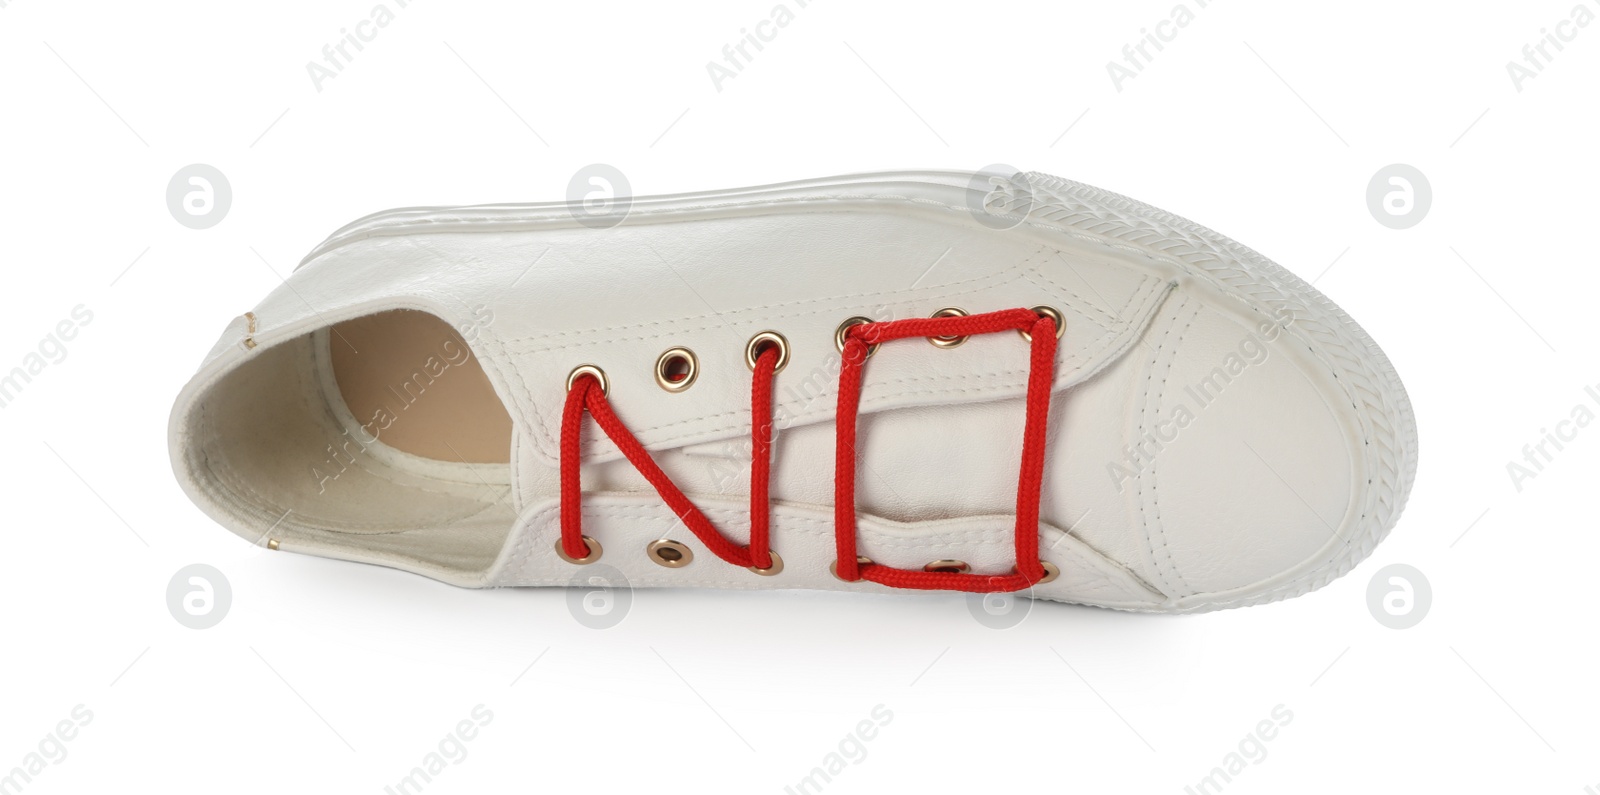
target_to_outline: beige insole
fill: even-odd
[[[509,463],[511,440],[511,419],[473,352],[455,328],[429,313],[397,309],[336,324],[329,335],[332,369],[344,403],[370,438],[375,435],[383,444],[409,454],[442,461],[472,463]]]

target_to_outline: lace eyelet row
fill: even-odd
[[[687,545],[676,540],[661,538],[646,544],[646,555],[653,563],[668,568],[683,568],[692,563],[695,557],[693,550]],[[585,535],[582,539],[587,554],[581,557],[574,557],[568,554],[559,540],[555,545],[556,554],[563,560],[573,565],[587,565],[597,562],[603,555],[603,547],[592,537]],[[753,566],[746,567],[752,572],[762,576],[775,576],[783,571],[784,563],[778,553],[768,550],[772,564],[764,568]]]
[[[700,372],[699,357],[688,347],[676,346],[665,351],[657,358],[653,375],[658,386],[669,393],[681,393],[693,386]],[[766,346],[776,345],[780,352],[776,371],[783,371],[790,359],[790,347],[787,339],[777,331],[767,330],[754,335],[747,343],[744,356],[747,366],[753,371],[757,357]],[[577,378],[585,373],[595,375],[605,393],[609,396],[609,383],[605,372],[595,364],[582,364],[569,374],[566,384],[569,391]],[[843,352],[847,330],[852,326],[876,322],[864,316],[853,316],[844,321],[835,329],[834,338],[836,350]],[[926,339],[934,346],[947,349],[959,346],[969,340],[968,336],[931,336]],[[1055,320],[1058,339],[1064,330],[1064,319],[1059,311],[1050,306],[1037,306],[1032,310]],[[958,307],[944,307],[929,315],[934,319],[970,316],[967,311]],[[879,344],[870,344],[867,349],[868,357],[877,351]],[[1026,339],[1032,339],[1026,331],[1018,331]]]
[[[663,538],[650,542],[646,547],[646,555],[653,563],[668,568],[683,568],[693,562],[695,556],[690,546],[675,540]],[[582,558],[572,558],[565,553],[560,544],[556,544],[557,553],[563,560],[576,565],[586,565],[598,561],[603,553],[601,545],[590,536],[584,536],[583,540],[590,554]],[[926,564],[923,568],[926,572],[967,574],[971,571],[970,565],[963,560],[941,559]],[[764,576],[772,576],[782,572],[784,563],[777,553],[769,551],[774,564],[766,569],[748,567],[751,571]],[[1059,576],[1059,567],[1047,561],[1040,561],[1046,575],[1039,580],[1039,584],[1051,582]],[[844,582],[836,571],[837,562],[831,562],[829,568],[830,574]],[[863,556],[856,559],[860,565],[869,565],[874,562],[869,558]]]

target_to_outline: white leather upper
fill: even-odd
[[[202,507],[254,541],[273,523],[281,547],[393,565],[466,585],[564,584],[585,573],[556,557],[558,435],[567,374],[580,363],[605,369],[615,410],[671,477],[730,539],[747,538],[751,374],[742,357],[750,336],[769,329],[787,337],[793,357],[776,379],[772,541],[786,571],[764,578],[718,560],[685,529],[591,422],[584,437],[584,530],[606,548],[602,560],[633,584],[876,589],[831,578],[834,418],[838,365],[833,332],[846,317],[917,318],[952,305],[972,313],[1049,304],[1067,319],[1057,359],[1041,515],[1041,555],[1064,573],[1034,596],[1130,609],[1196,609],[1295,594],[1343,572],[1394,522],[1415,462],[1414,435],[1403,391],[1374,346],[1324,298],[1245,249],[1111,195],[1041,176],[997,180],[972,197],[972,174],[887,174],[639,201],[611,229],[581,225],[560,205],[392,211],[340,230],[252,314],[232,324],[173,409],[173,456],[180,478]],[[316,332],[342,320],[396,307],[426,310],[461,328],[514,421],[510,472],[417,468],[399,477],[375,466],[310,499],[260,482],[287,475],[240,458],[229,423],[211,429],[205,415],[243,418],[241,409],[209,408],[219,388],[251,400],[236,374],[280,344],[316,353]],[[1013,333],[977,336],[950,350],[912,339],[887,344],[867,361],[861,403],[857,480],[861,554],[910,569],[940,558],[967,560],[977,572],[1009,573],[1027,365],[1027,343]],[[385,490],[413,475],[440,527],[383,535],[381,516],[406,516]],[[676,395],[656,387],[652,367],[663,350],[677,345],[696,351],[702,368],[694,386]],[[655,566],[642,549],[661,536],[691,545],[696,561],[679,570]],[[453,559],[446,527],[459,527],[473,554]],[[281,352],[275,383],[298,365]],[[982,222],[1015,214],[1014,229]],[[492,494],[498,505],[476,510],[480,493]],[[356,522],[350,504],[379,521]]]

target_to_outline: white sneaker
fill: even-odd
[[[462,586],[567,585],[604,571],[634,586],[1025,591],[1034,597],[1130,610],[1184,612],[1264,603],[1309,592],[1352,569],[1397,521],[1414,475],[1417,434],[1407,396],[1386,357],[1354,322],[1310,285],[1242,246],[1187,221],[1123,197],[1046,175],[910,172],[852,176],[727,191],[622,200],[602,210],[567,204],[402,209],[374,215],[340,229],[254,310],[234,320],[175,403],[169,440],[177,478],[202,510],[241,536],[268,547],[396,567]]]

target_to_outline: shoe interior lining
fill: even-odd
[[[417,562],[420,567],[459,574],[485,571],[499,552],[516,516],[510,480],[511,420],[466,343],[445,322],[425,313],[397,310],[354,320],[256,352],[252,360],[228,373],[203,396],[190,430],[197,437],[195,470],[215,498],[275,538]]]
[[[467,464],[508,464],[510,455],[511,419],[465,339],[453,327],[431,314],[399,309],[358,318],[335,325],[326,335],[326,345],[341,404],[359,422],[364,438],[377,438],[386,448],[426,459]]]

